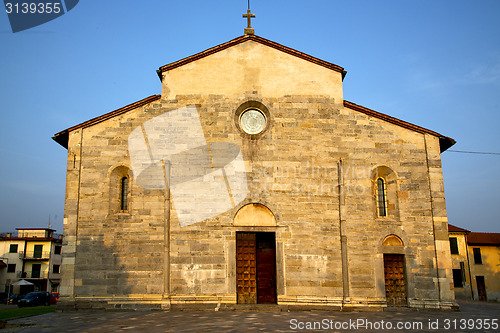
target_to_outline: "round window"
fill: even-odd
[[[246,133],[252,135],[261,133],[266,127],[267,119],[263,112],[257,109],[246,109],[240,116],[240,125],[242,130]]]

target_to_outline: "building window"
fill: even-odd
[[[62,247],[58,245],[56,245],[54,249],[54,254],[59,255],[61,254],[61,249]]]
[[[237,127],[243,134],[248,135],[254,138],[262,136],[270,126],[270,119],[271,119],[269,111],[265,105],[260,102],[254,100],[250,100],[245,102],[238,107],[234,115],[234,120]]]
[[[240,116],[240,126],[243,131],[247,134],[253,135],[258,134],[264,131],[267,126],[267,120],[265,114],[260,110],[255,108],[251,108],[244,111]]]
[[[450,245],[451,254],[459,254],[457,239],[456,237],[449,237]]]
[[[474,262],[476,264],[482,264],[482,261],[480,248],[473,248]]]
[[[463,286],[463,281],[462,276],[463,278],[462,270],[460,269],[453,269],[453,275],[454,287],[457,288],[462,288]]]
[[[127,167],[123,166],[119,166],[112,169],[110,174],[109,189],[109,214],[129,214],[131,211],[133,201],[132,194],[132,178],[131,171]]]
[[[15,273],[16,271],[16,264],[8,264],[7,273]]]
[[[383,217],[387,216],[386,195],[385,183],[383,179],[378,177],[377,182],[377,191],[378,215],[382,217]]]
[[[121,184],[120,201],[120,209],[123,210],[127,210],[127,205],[128,185],[128,179],[127,177],[123,177],[121,180]]]
[[[18,244],[10,244],[9,254],[10,253],[17,253],[18,251]]]
[[[60,273],[60,265],[53,265],[53,273],[58,274]]]
[[[34,245],[34,252],[33,257],[36,258],[42,258],[43,250],[43,245]]]
[[[31,278],[40,278],[41,276],[41,264],[33,264],[32,267]]]

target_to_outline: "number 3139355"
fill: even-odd
[[[6,11],[8,15],[12,13],[17,14],[21,13],[22,14],[59,14],[61,11],[61,3],[5,3]]]
[[[462,330],[471,329],[491,329],[495,330],[499,328],[498,319],[492,319],[489,318],[485,319],[452,319],[454,320],[446,319],[444,321],[444,329],[448,330],[449,329],[464,329]]]

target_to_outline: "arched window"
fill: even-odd
[[[378,177],[377,182],[377,197],[378,215],[381,216],[387,216],[387,209],[386,194],[385,183],[383,179]]]
[[[128,167],[121,165],[113,167],[109,170],[109,184],[108,201],[109,205],[108,207],[110,215],[119,214],[122,216],[129,215],[132,213],[133,204],[134,200],[133,195],[133,176],[131,171]]]
[[[123,210],[127,210],[127,206],[128,186],[128,179],[127,177],[123,177],[121,180],[120,202],[120,209]]]
[[[373,169],[371,174],[372,196],[372,208],[373,216],[376,220],[378,218],[385,219],[389,218],[397,220],[400,218],[399,207],[399,194],[397,174],[389,167],[381,165]]]

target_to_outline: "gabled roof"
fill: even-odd
[[[450,224],[448,224],[448,231],[451,232],[455,232],[470,233],[470,231],[466,229],[461,228]]]
[[[97,117],[91,119],[82,123],[69,128],[55,134],[52,138],[55,141],[65,148],[68,149],[68,144],[69,132],[77,129],[82,128],[88,127],[121,114],[125,113],[128,111],[147,104],[159,100],[161,97],[161,95],[153,95],[138,101],[130,104],[118,109]]]
[[[157,71],[160,80],[162,80],[162,73],[169,70],[185,65],[189,63],[237,45],[249,41],[253,41],[297,57],[338,72],[342,74],[342,79],[344,78],[347,72],[340,66],[325,61],[307,54],[258,36],[248,34],[250,35],[244,35],[196,54],[169,64],[162,66]]]
[[[443,152],[455,144],[456,142],[454,139],[444,136],[438,133],[428,129],[419,126],[379,112],[373,110],[356,104],[348,101],[344,100],[344,107],[346,107],[383,120],[396,125],[415,131],[419,133],[428,134],[435,136],[439,138],[440,144],[441,152]]]
[[[476,232],[472,232],[468,234],[467,241],[468,244],[484,245],[499,246],[500,246],[500,233],[488,233]]]
[[[342,73],[342,78],[345,77],[346,71],[341,67],[280,44],[252,34],[244,35],[191,56],[163,66],[156,71],[162,80],[162,73],[216,53],[242,43],[249,41],[253,41],[297,57],[332,70]],[[421,133],[431,134],[439,138],[440,144],[441,152],[445,151],[456,143],[453,139],[442,135],[438,133],[410,123],[384,114],[356,104],[348,101],[344,101],[344,107],[378,118],[405,128]],[[92,119],[64,130],[54,135],[53,139],[67,149],[68,145],[69,132],[81,128],[88,127],[126,112],[133,109],[161,99],[161,95],[153,95],[146,98],[121,108]]]

